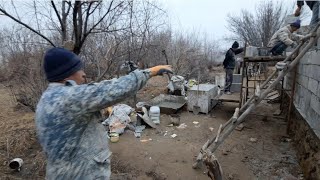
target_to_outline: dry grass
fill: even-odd
[[[43,179],[45,174],[45,157],[41,150],[41,148],[37,141],[36,134],[34,119],[34,113],[20,105],[19,106],[14,102],[12,100],[8,91],[2,86],[0,88],[0,130],[0,179]],[[21,158],[25,161],[20,172],[16,172],[8,167],[8,164],[10,160],[17,157]]]

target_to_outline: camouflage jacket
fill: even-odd
[[[102,124],[100,123],[101,119],[100,110],[116,103],[134,94],[145,85],[150,76],[149,70],[136,70],[131,73],[118,79],[107,80],[97,83],[78,85],[73,81],[69,81],[65,84],[57,83],[50,83],[47,89],[43,94],[37,106],[36,113],[36,122],[38,138],[43,148],[47,158],[46,179],[109,179],[110,175],[110,157],[111,153],[109,150],[107,133]]]

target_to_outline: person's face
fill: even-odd
[[[85,83],[86,79],[85,80],[86,76],[86,75],[83,70],[80,70],[78,71],[67,78],[64,80],[71,80],[75,81],[78,85]]]
[[[292,31],[294,32],[298,30],[298,28],[296,27],[292,27]]]

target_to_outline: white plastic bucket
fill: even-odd
[[[150,107],[149,115],[151,120],[156,124],[160,124],[160,110],[159,106],[154,106]]]

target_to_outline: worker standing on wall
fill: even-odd
[[[100,110],[113,105],[118,102],[136,94],[138,90],[142,88],[150,77],[167,73],[171,73],[171,67],[166,65],[164,66],[157,66],[144,70],[136,70],[125,76],[123,76],[118,79],[106,80],[99,83],[83,84],[85,79],[85,74],[82,68],[82,63],[79,57],[70,51],[62,48],[52,48],[46,52],[44,59],[44,68],[47,80],[49,81],[49,86],[43,94],[37,106],[36,113],[36,122],[38,138],[42,146],[47,158],[46,179],[52,180],[85,179],[109,179],[111,174],[110,165],[110,157],[111,153],[108,146],[108,135],[100,121],[101,117]]]
[[[312,17],[310,23],[310,29],[313,29],[319,21],[319,10],[320,2],[318,1],[312,0],[314,1],[307,1],[297,0],[297,8],[295,12],[295,16],[300,16],[302,7],[304,5],[304,1],[307,4],[312,11]]]
[[[224,92],[229,95],[231,94],[231,93],[230,89],[233,81],[233,72],[235,68],[236,64],[236,59],[235,55],[242,53],[244,50],[244,48],[239,48],[239,44],[236,40],[232,45],[232,46],[226,53],[225,58],[223,62],[224,67],[226,74],[226,78]]]

